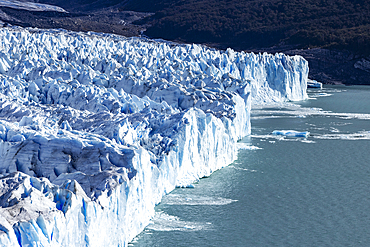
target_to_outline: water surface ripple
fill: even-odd
[[[327,87],[322,90],[313,90],[309,92],[310,100],[282,105],[255,107],[252,113],[252,135],[243,139],[241,143],[238,158],[233,164],[196,183],[194,189],[177,189],[163,199],[162,203],[156,207],[157,214],[151,225],[129,245],[134,246],[323,246],[370,246],[370,88],[369,87]],[[306,138],[279,136],[271,135],[274,130],[310,131],[310,135]]]

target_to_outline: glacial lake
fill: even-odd
[[[278,105],[255,107],[252,112],[252,135],[240,141],[238,159],[233,163],[194,184],[194,189],[185,189],[179,188],[163,198],[162,203],[156,207],[156,215],[152,222],[129,246],[135,247],[214,246],[370,246],[370,87],[362,86],[325,86],[322,90],[316,89],[309,90],[309,100]],[[311,134],[306,138],[288,137],[271,135],[274,130],[286,130],[307,131]]]

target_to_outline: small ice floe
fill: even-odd
[[[303,143],[307,143],[312,144],[317,142],[314,141],[305,139],[300,141]]]
[[[262,148],[248,144],[249,143],[238,143],[236,144],[238,149],[241,150],[257,150],[262,149]]]
[[[302,137],[307,138],[309,136],[310,132],[307,131],[301,132],[296,131],[292,130],[275,130],[271,133],[274,135],[280,135],[290,137]]]
[[[183,183],[185,184],[180,184],[175,187],[179,188],[195,188],[194,184]]]
[[[332,127],[330,127],[329,131],[333,133],[338,133],[341,131],[339,129]]]
[[[321,89],[322,87],[322,83],[318,82],[315,80],[308,79],[307,82],[307,87],[310,88],[319,88]]]

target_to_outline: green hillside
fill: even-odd
[[[299,47],[297,48],[318,47],[344,49],[363,54],[370,54],[370,1],[349,0],[293,0],[289,1],[277,0],[227,0],[223,1],[215,0],[132,0],[121,9],[129,10],[155,12],[155,15],[140,22],[153,25],[145,32],[149,37],[181,41],[213,44],[223,47],[229,46],[239,49],[257,49],[265,47],[291,45]]]

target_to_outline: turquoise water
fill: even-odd
[[[311,90],[307,101],[277,106],[254,107],[252,114],[252,135],[241,140],[238,160],[229,166],[196,183],[194,189],[177,189],[163,199],[162,203],[156,207],[157,214],[152,223],[130,245],[135,247],[150,246],[330,246],[370,246],[370,87],[359,87],[327,87],[322,90]],[[306,138],[275,136],[270,133],[275,130],[309,131],[310,135]]]

